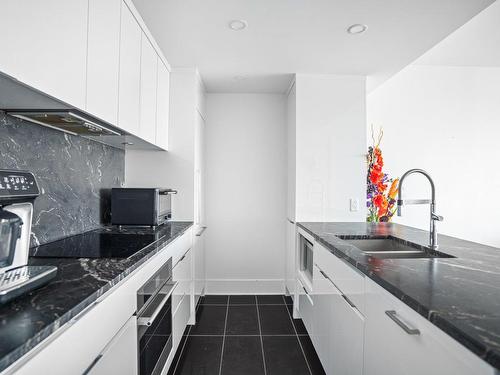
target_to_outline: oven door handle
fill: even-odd
[[[161,298],[161,300],[154,311],[150,314],[146,315],[148,309],[142,314],[137,317],[137,324],[140,326],[151,326],[166,303],[171,296],[174,290],[177,286],[179,282],[175,282],[171,283],[166,283],[160,290],[155,298]]]

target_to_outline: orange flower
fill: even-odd
[[[374,168],[370,173],[370,175],[369,177],[372,184],[377,185],[381,180],[383,176],[381,172],[378,170]]]
[[[382,196],[382,198],[383,198],[379,208],[378,215],[380,217],[381,217],[387,214],[387,210],[389,205],[388,199],[387,201],[386,197]]]
[[[373,199],[373,203],[377,208],[381,209],[385,198],[380,194],[377,194]]]
[[[392,182],[388,195],[389,199],[395,199],[397,192],[399,180],[399,178],[397,178]]]

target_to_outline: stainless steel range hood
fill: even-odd
[[[75,135],[85,136],[99,141],[103,141],[110,136],[114,137],[123,135],[128,137],[128,134],[100,119],[42,92],[0,72],[0,110],[10,115],[30,122],[60,130]]]
[[[4,112],[12,116],[38,124],[60,130],[75,135],[91,136],[110,135],[121,135],[120,133],[86,116],[86,115],[75,110],[18,110],[10,110],[8,109]]]

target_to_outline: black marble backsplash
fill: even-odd
[[[31,242],[32,246],[49,242],[68,236],[94,229],[109,221],[109,200],[110,188],[120,186],[124,180],[124,151],[79,136],[75,136],[8,116],[0,111],[0,168],[28,170],[35,173],[42,194],[35,200]]]

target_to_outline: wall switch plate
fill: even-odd
[[[350,198],[350,210],[351,212],[355,212],[359,211],[359,200],[355,198]]]

